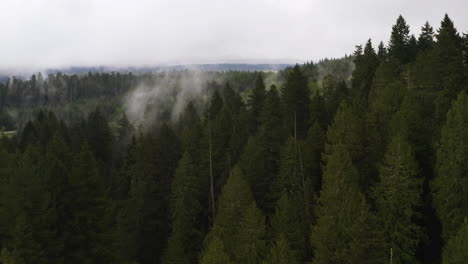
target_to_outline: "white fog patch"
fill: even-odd
[[[212,80],[207,72],[191,70],[192,71],[182,71],[166,72],[158,74],[149,81],[139,83],[125,98],[126,115],[133,124],[143,124],[145,127],[149,127],[157,122],[163,117],[172,122],[176,122],[186,106],[190,101],[194,102],[199,114],[203,112],[205,103],[209,96],[207,82]]]

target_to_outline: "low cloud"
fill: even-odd
[[[352,52],[356,44],[364,43],[370,37],[376,42],[388,40],[391,28],[398,15],[402,14],[407,20],[413,33],[419,34],[419,29],[427,19],[436,29],[446,12],[451,16],[459,30],[467,32],[468,24],[465,12],[468,8],[468,2],[463,0],[418,0],[414,1],[398,0],[379,1],[371,0],[342,1],[296,0],[155,0],[100,0],[38,0],[34,1],[20,0],[6,0],[1,2],[0,30],[4,36],[0,50],[0,71],[9,70],[37,71],[47,67],[63,67],[73,65],[138,65],[204,63],[239,61],[272,62],[317,60],[326,57],[338,57]]]

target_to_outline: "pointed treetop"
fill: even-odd
[[[431,47],[434,41],[434,31],[432,26],[426,20],[426,23],[422,26],[420,36],[419,34],[418,42],[421,49],[423,49],[423,50],[428,48]]]
[[[407,51],[406,49],[410,38],[409,33],[410,31],[409,26],[406,22],[404,18],[400,15],[395,23],[392,27],[392,31],[389,43],[388,51],[390,56],[398,60],[402,63],[406,63],[407,57]]]

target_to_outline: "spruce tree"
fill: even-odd
[[[106,211],[108,205],[104,195],[104,181],[99,175],[95,159],[85,141],[80,152],[76,157],[76,163],[72,170],[68,180],[69,184],[69,195],[74,198],[67,206],[70,211],[69,218],[67,222],[66,229],[69,236],[66,244],[74,245],[73,252],[69,252],[70,256],[67,256],[67,262],[72,263],[101,262],[112,262],[114,253],[113,250],[113,245],[108,238],[110,234],[109,223],[107,222]]]
[[[207,250],[212,242],[213,237],[219,238],[222,242],[229,257],[233,260],[236,253],[232,251],[237,247],[236,243],[233,239],[239,230],[239,216],[242,216],[247,209],[253,202],[253,197],[249,186],[240,168],[236,166],[233,170],[231,175],[224,186],[221,195],[219,199],[213,228],[204,240],[205,250]]]
[[[189,153],[185,152],[180,162],[175,174],[171,189],[172,189],[170,204],[171,222],[171,234],[168,239],[168,244],[163,259],[163,263],[192,263],[197,257],[193,254],[199,250],[198,246],[201,242],[201,235],[199,230],[197,230],[197,217],[201,211],[200,198],[200,181],[197,177],[195,166]]]
[[[376,242],[378,237],[375,233],[368,207],[359,187],[359,178],[357,170],[353,166],[350,156],[344,145],[340,144],[336,144],[333,149],[333,153],[329,154],[327,158],[327,163],[324,170],[322,188],[316,209],[317,220],[312,229],[311,242],[314,253],[313,263],[378,263],[382,262],[379,247],[379,243]]]
[[[388,47],[388,53],[391,58],[396,60],[402,64],[406,64],[409,60],[408,47],[408,43],[410,39],[409,31],[409,26],[404,18],[400,15],[395,23],[392,27],[392,31]]]
[[[419,48],[424,51],[433,47],[434,41],[434,31],[432,26],[430,26],[429,22],[425,21],[427,22],[422,26],[420,35],[419,36],[418,40]]]
[[[418,210],[422,205],[422,182],[418,175],[418,166],[415,160],[412,148],[404,136],[396,135],[391,140],[379,171],[379,182],[373,190],[373,195],[375,200],[379,225],[383,232],[384,245],[388,250],[392,250],[393,256],[393,260],[397,263],[418,263],[415,257],[417,248],[421,240],[423,231],[415,221],[419,218]]]
[[[434,200],[434,205],[442,225],[442,234],[445,241],[446,241],[455,234],[462,224],[464,218],[468,217],[468,209],[466,205],[468,202],[468,195],[467,191],[468,185],[468,178],[466,173],[468,170],[468,164],[466,161],[468,146],[468,97],[465,92],[461,92],[453,103],[451,108],[447,114],[447,121],[442,129],[440,141],[437,145],[435,177],[432,183],[432,189]]]
[[[378,66],[379,62],[377,55],[373,47],[370,38],[367,42],[363,51],[360,45],[355,53],[355,60],[354,60],[356,67],[353,73],[351,83],[351,92],[354,102],[361,107],[365,109],[368,103],[368,97],[371,92],[372,84],[377,66]]]
[[[285,191],[278,201],[276,206],[274,215],[271,218],[271,235],[273,241],[279,241],[284,237],[286,240],[288,252],[289,256],[297,260],[303,259],[307,244],[306,242],[304,222],[302,218],[304,213],[300,205],[296,204],[298,200],[295,196],[291,200]]]
[[[266,94],[265,85],[262,74],[260,73],[256,76],[255,85],[251,91],[251,93],[248,99],[248,105],[250,112],[251,119],[250,128],[251,134],[256,134],[257,130],[261,123],[261,116],[262,109],[264,105]]]
[[[291,136],[296,137],[300,139],[305,137],[308,129],[309,121],[310,92],[306,76],[303,74],[299,65],[295,65],[292,69],[289,69],[286,77],[286,81],[282,90],[282,96],[284,107],[284,119],[287,130]]]
[[[235,257],[236,263],[255,264],[261,262],[265,254],[266,248],[266,233],[265,218],[254,202],[246,208],[245,208],[239,223],[238,230],[233,238],[235,242],[232,252],[235,253]]]

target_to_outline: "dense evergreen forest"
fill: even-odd
[[[457,31],[447,14],[436,31],[426,22],[417,38],[412,35],[404,18],[400,16],[392,28],[388,44],[374,48],[370,40],[348,57],[293,66],[278,72],[246,72],[238,71],[194,73],[189,71],[139,74],[125,73],[53,74],[46,77],[37,74],[26,80],[13,78],[0,84],[0,127],[18,132],[0,135],[0,264],[87,263],[167,264],[178,263],[222,264],[227,263],[267,264],[326,263],[468,263],[468,36]],[[145,115],[132,115],[130,103],[140,104],[149,91],[154,100],[146,101]],[[136,87],[143,85],[147,87],[168,86],[161,94]],[[135,91],[143,92],[140,97],[131,97]]]

